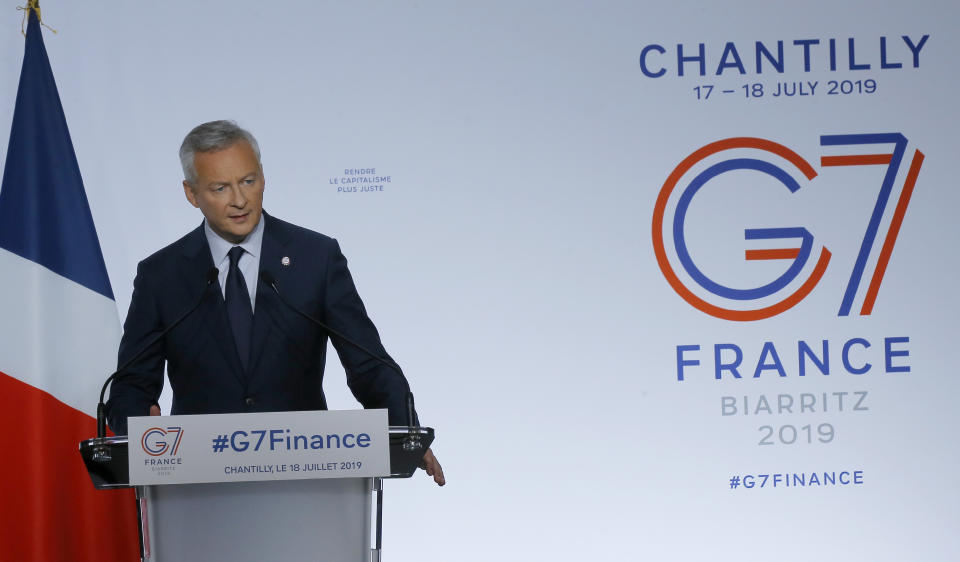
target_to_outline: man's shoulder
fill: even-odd
[[[314,245],[327,248],[333,247],[337,244],[335,239],[329,236],[263,213],[266,221],[265,226],[272,235],[298,243]]]
[[[203,224],[189,232],[174,242],[164,247],[143,259],[140,263],[140,267],[150,267],[168,263],[179,256],[189,256],[194,255],[204,249],[205,241],[203,230]]]

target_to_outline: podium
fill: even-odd
[[[276,474],[265,480],[213,482],[153,485],[130,485],[128,437],[122,436],[87,440],[80,443],[80,452],[94,486],[98,489],[134,488],[140,538],[141,560],[155,562],[202,560],[206,561],[321,560],[325,562],[378,562],[382,552],[382,478],[406,478],[412,476],[435,435],[431,428],[392,426],[388,429],[389,453],[389,474],[382,477],[304,478],[304,474]]]

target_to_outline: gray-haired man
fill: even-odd
[[[322,387],[327,334],[282,303],[272,291],[256,289],[263,275],[282,285],[285,299],[386,360],[390,360],[356,290],[336,240],[269,216],[261,210],[265,181],[256,139],[231,121],[215,121],[195,127],[184,140],[180,153],[185,178],[183,186],[186,199],[205,216],[202,225],[176,242],[140,262],[118,356],[122,364],[197,301],[200,307],[154,346],[112,385],[108,410],[111,427],[118,433],[126,433],[126,418],[132,415],[159,414],[157,403],[163,384],[165,362],[174,397],[171,414],[190,414],[327,409]],[[351,391],[366,408],[386,408],[391,425],[406,425],[407,384],[402,375],[359,349],[334,339],[333,343],[344,366]],[[440,486],[445,483],[441,466],[429,449],[421,464]],[[216,266],[220,288],[215,298],[203,298],[205,276]]]

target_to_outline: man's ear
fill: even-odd
[[[196,194],[193,187],[184,179],[183,184],[184,192],[187,200],[196,208],[199,208],[199,205],[197,201]]]

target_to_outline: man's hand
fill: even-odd
[[[155,404],[151,406],[149,412],[150,417],[151,416],[159,416],[161,415],[161,411],[159,406]]]
[[[440,464],[432,452],[432,450],[428,448],[420,464],[420,468],[424,469],[428,475],[432,476],[437,485],[442,486],[445,484],[445,480],[442,468]]]

